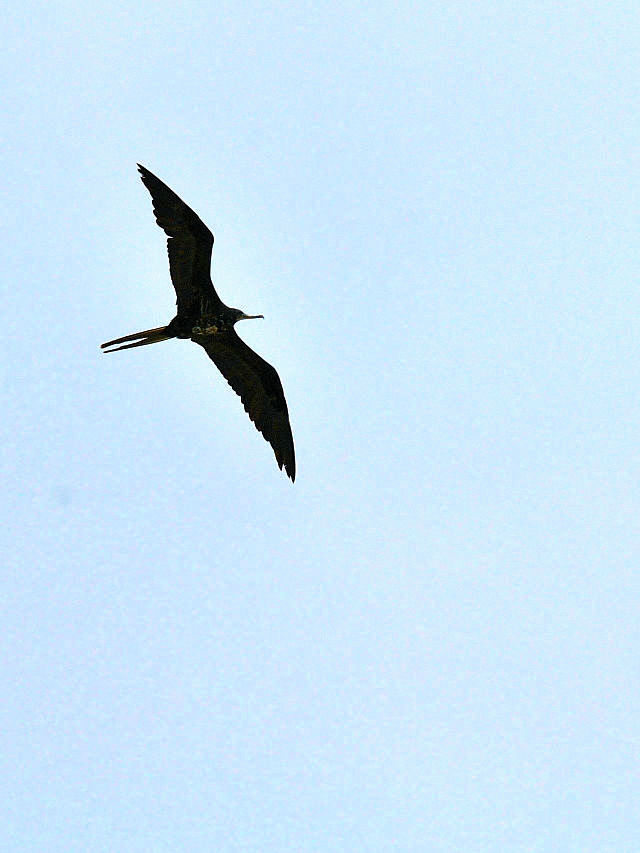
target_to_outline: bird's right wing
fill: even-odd
[[[287,406],[281,382],[276,370],[256,353],[232,329],[222,333],[191,338],[202,346],[243,402],[245,410],[256,427],[271,445],[280,469],[284,466],[288,476],[294,481],[296,470],[294,446]]]
[[[210,278],[211,257],[214,238],[210,231],[193,210],[189,207],[165,184],[146,168],[138,164],[142,180],[152,197],[153,208],[157,223],[166,232],[171,279],[176,292],[178,313],[192,316],[201,314],[203,300],[210,306],[216,307],[220,302]]]

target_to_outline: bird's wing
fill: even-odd
[[[256,427],[271,445],[280,468],[284,467],[291,480],[295,481],[295,453],[287,406],[281,382],[276,370],[255,352],[232,329],[220,334],[191,338],[202,346],[243,402],[245,410]]]
[[[151,194],[156,221],[168,236],[167,242],[171,279],[176,292],[178,314],[190,316],[206,313],[203,309],[203,301],[211,307],[221,304],[210,278],[211,255],[214,240],[213,235],[193,210],[186,205],[172,190],[146,168],[137,164],[143,183]]]

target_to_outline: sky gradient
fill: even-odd
[[[13,4],[3,19],[2,187],[5,200],[2,459],[6,523],[1,533],[0,818],[2,851],[318,851],[637,853],[640,842],[638,611],[640,550],[638,152],[638,6],[624,2],[375,3]],[[168,322],[175,311],[164,242],[135,162],[146,165],[192,206],[214,233],[213,278],[222,300],[266,320],[238,326],[240,336],[278,369],[288,402],[296,447],[298,475],[292,486],[226,383],[199,347],[181,340],[104,356],[101,341]]]

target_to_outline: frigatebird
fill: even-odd
[[[281,382],[276,370],[248,346],[235,332],[234,325],[240,320],[263,318],[263,315],[248,315],[239,309],[226,306],[218,296],[211,280],[210,269],[214,237],[205,224],[172,190],[146,168],[138,164],[141,179],[151,195],[156,222],[167,235],[170,276],[177,296],[177,313],[168,325],[124,336],[100,345],[106,353],[147,345],[173,338],[189,339],[203,347],[233,389],[239,396],[252,422],[272,447],[279,467],[294,481],[296,469],[294,447],[287,406]]]

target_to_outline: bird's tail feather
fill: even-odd
[[[119,350],[148,345],[163,341],[174,337],[174,335],[165,333],[168,327],[164,326],[124,336],[102,344],[101,347],[105,352],[114,352]],[[123,346],[114,346],[118,344],[126,344]],[[129,341],[134,341],[131,343],[125,343]]]

